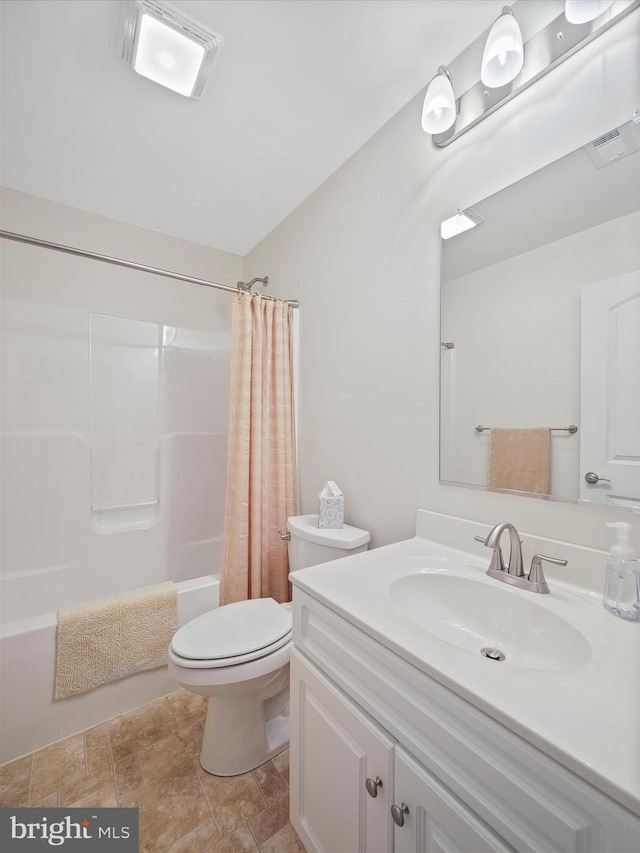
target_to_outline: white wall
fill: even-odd
[[[300,477],[303,512],[315,511],[317,494],[325,479],[334,479],[344,490],[347,522],[371,529],[375,546],[413,535],[417,506],[490,523],[507,518],[527,532],[603,548],[610,540],[602,525],[614,515],[594,508],[441,485],[438,480],[439,222],[460,208],[468,207],[625,121],[640,104],[640,12],[635,12],[444,150],[435,149],[419,127],[422,95],[412,101],[245,258],[245,276],[267,270],[280,295],[301,299]],[[633,516],[635,541],[640,545],[640,519]],[[455,58],[434,56],[434,68]]]
[[[56,610],[60,606],[166,580],[181,581],[219,571],[225,496],[231,299],[227,293],[9,241],[2,241],[2,615],[4,623]],[[4,229],[233,285],[242,276],[242,258],[6,189],[2,194],[2,225]]]
[[[442,339],[456,344],[453,350],[443,350],[443,380],[450,362],[453,369],[450,424],[442,423],[442,430],[450,429],[453,439],[451,471],[440,470],[444,479],[481,485],[487,484],[490,432],[476,433],[476,424],[510,427],[557,426],[580,423],[581,286],[637,269],[639,258],[640,213],[632,213],[443,283],[442,294]],[[553,431],[551,445],[551,495],[579,498],[580,434]]]

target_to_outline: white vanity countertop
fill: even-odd
[[[487,560],[481,561],[478,556],[416,537],[405,541],[291,573],[292,584],[311,595],[407,661],[495,719],[640,816],[640,625],[617,618],[604,609],[599,596],[550,580],[550,595],[538,595],[486,577]],[[461,572],[476,581],[495,586],[515,596],[528,598],[561,616],[588,639],[592,654],[586,663],[560,671],[541,670],[510,663],[508,643],[504,643],[507,660],[494,662],[444,641],[406,618],[389,595],[389,585],[398,578],[427,570],[432,567],[461,564]]]

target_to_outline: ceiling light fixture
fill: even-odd
[[[442,239],[448,239],[472,228],[484,221],[484,218],[474,210],[470,208],[466,210],[458,210],[455,215],[442,222],[440,230]]]
[[[139,74],[186,97],[195,98],[200,97],[209,71],[223,42],[222,38],[158,0],[126,0],[123,6],[121,57]]]
[[[565,7],[565,16],[568,22],[574,24],[582,24],[593,20],[598,17],[612,5],[615,0],[566,0]]]
[[[422,114],[422,126],[437,147],[444,147],[494,112],[640,6],[640,0],[569,0],[563,3],[534,0],[518,0],[510,6],[505,6],[499,18],[452,62],[441,66],[427,88]],[[462,91],[455,91],[451,81],[455,81]]]
[[[422,126],[425,132],[433,134],[446,131],[454,124],[456,116],[456,107],[450,74],[445,66],[439,66],[437,75],[430,81],[425,97],[422,114]]]
[[[505,5],[500,16],[494,23],[488,35],[483,54],[481,68],[481,80],[484,85],[494,89],[505,85],[515,79],[522,69],[524,61],[524,50],[522,34],[511,7]]]

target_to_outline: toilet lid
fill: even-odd
[[[211,661],[232,658],[256,658],[262,650],[265,655],[287,640],[292,628],[291,612],[271,598],[265,598],[238,602],[223,606],[208,612],[186,624],[174,635],[171,645],[172,650],[182,658]]]

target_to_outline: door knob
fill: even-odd
[[[611,480],[604,478],[599,477],[596,473],[592,472],[587,472],[584,477],[585,481],[589,484],[596,484],[599,482],[604,482],[611,483]]]
[[[399,806],[394,803],[391,807],[391,814],[395,824],[401,827],[404,826],[405,821],[404,819],[404,815],[409,813],[409,808],[404,802]]]
[[[378,794],[378,788],[381,788],[383,783],[379,776],[376,776],[375,779],[367,778],[365,783],[367,792],[372,798],[376,798]]]

